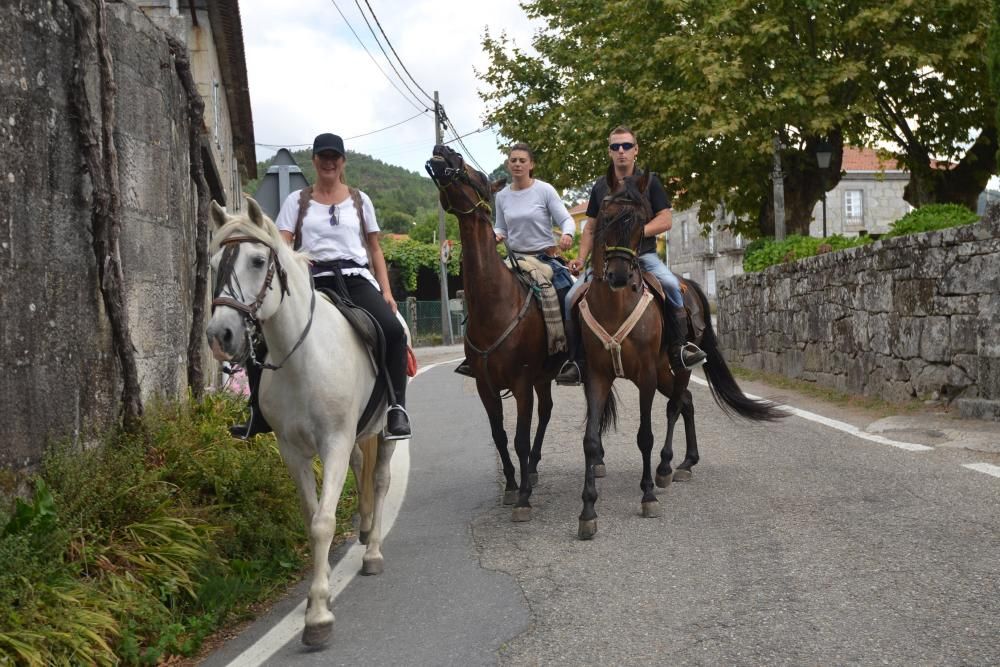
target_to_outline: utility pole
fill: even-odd
[[[784,198],[783,175],[781,164],[780,151],[782,147],[779,135],[776,134],[773,139],[773,168],[772,177],[773,183],[774,215],[774,227],[775,239],[779,241],[784,240],[786,232],[785,223],[785,211]]]
[[[447,263],[444,248],[447,241],[446,234],[445,212],[439,200],[439,213],[438,238],[440,245],[439,259],[440,263],[441,322],[442,332],[442,343],[450,345],[454,343],[452,332],[447,280]],[[438,101],[438,91],[434,91],[435,133],[435,145],[441,145],[443,141],[443,121],[440,105]]]

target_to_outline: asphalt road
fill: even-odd
[[[879,420],[790,394],[775,398],[806,411],[777,425],[754,425],[724,417],[702,383],[693,386],[701,456],[691,482],[675,483],[659,493],[664,516],[647,520],[639,514],[641,463],[635,441],[637,395],[631,385],[620,384],[621,428],[604,439],[608,476],[599,482],[598,535],[586,543],[575,539],[582,487],[582,390],[555,389],[556,411],[546,439],[531,523],[511,523],[509,506],[503,508],[497,462],[483,411],[471,382],[452,374],[453,364],[433,368],[416,379],[409,392],[416,435],[409,444],[410,472],[398,519],[384,543],[385,574],[351,579],[333,604],[337,620],[333,642],[323,651],[305,652],[295,636],[260,659],[246,660],[246,652],[302,599],[295,595],[203,664],[334,665],[515,665],[1000,664],[1000,476],[1000,425],[921,414]],[[665,401],[654,402],[654,432],[662,443]],[[454,348],[424,353],[424,362],[457,358]],[[764,386],[747,386],[753,393],[775,395]],[[810,413],[838,420],[820,424]],[[333,556],[343,560],[349,544]],[[301,629],[301,614],[289,621]],[[925,445],[903,449],[892,443]],[[674,449],[683,451],[682,432]],[[512,437],[513,414],[506,421]]]

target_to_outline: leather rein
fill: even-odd
[[[272,364],[256,359],[253,342],[253,336],[260,331],[260,321],[257,314],[271,288],[274,277],[278,276],[282,303],[286,294],[290,295],[287,282],[287,273],[281,265],[277,251],[270,245],[252,236],[232,236],[220,242],[220,246],[235,246],[226,248],[216,285],[215,294],[211,304],[213,313],[217,306],[231,307],[241,313],[246,323],[245,331],[248,340],[249,356],[253,362],[265,369],[274,370],[280,369],[300,346],[311,328],[316,303],[315,290],[311,290],[310,311],[308,321],[293,347],[278,364]],[[239,247],[242,243],[258,243],[268,247],[268,268],[263,285],[252,302],[246,304],[235,297],[233,283],[233,270]],[[242,292],[237,278],[235,288]],[[228,290],[228,294],[223,295],[223,290]]]

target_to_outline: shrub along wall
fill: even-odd
[[[761,272],[734,277],[720,286],[718,308],[720,340],[727,357],[737,364],[818,383],[844,391],[900,400],[912,397],[954,399],[963,415],[1000,419],[1000,206],[991,207],[981,223],[894,238],[773,267]]]

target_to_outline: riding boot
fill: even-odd
[[[693,343],[688,341],[688,322],[686,309],[682,307],[672,309],[668,304],[664,314],[665,326],[669,344],[668,355],[672,370],[675,375],[689,370],[705,362],[707,358],[706,353]]]
[[[582,345],[581,334],[574,318],[570,317],[564,320],[564,324],[567,341],[569,355],[567,360],[563,365],[555,379],[557,384],[561,386],[577,386],[582,382],[584,361]]]
[[[469,364],[467,357],[462,360],[462,361],[454,371],[455,373],[469,377],[474,377]]]
[[[411,438],[411,428],[408,414],[405,409],[406,378],[397,386],[394,382],[395,403],[388,408],[386,416],[386,424],[384,434],[385,440],[397,440]]]
[[[264,367],[250,360],[246,365],[245,370],[247,377],[250,393],[248,401],[250,412],[250,417],[246,424],[237,424],[229,427],[229,431],[234,437],[245,440],[257,434],[271,432],[272,428],[262,414],[259,407],[258,391]]]

